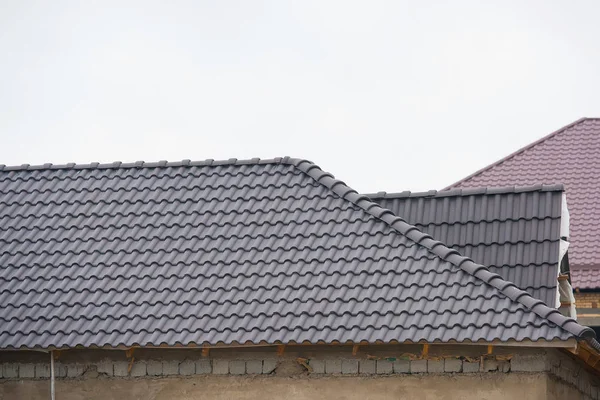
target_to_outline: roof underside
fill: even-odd
[[[367,196],[413,225],[480,264],[486,265],[489,269],[552,307],[556,306],[562,196],[563,185],[538,187],[461,190],[427,193],[406,193],[390,194],[380,193]]]
[[[558,340],[593,335],[591,331],[558,314],[504,280],[427,237],[308,162],[286,158],[259,162],[187,163],[148,167],[82,167],[5,170],[0,175],[0,348],[27,348],[238,343],[459,341]]]
[[[599,203],[600,193],[600,164],[597,159],[600,152],[600,119],[592,119],[586,118],[569,125],[466,178],[452,185],[451,188],[463,188],[489,186],[527,185],[561,183],[565,184],[568,207],[570,214],[570,238],[569,257],[573,286],[581,289],[600,288],[600,246],[600,207]]]

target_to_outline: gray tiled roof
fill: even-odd
[[[239,343],[411,342],[561,340],[594,336],[594,332],[563,316],[497,275],[434,240],[307,161],[287,158],[271,160],[91,165],[78,165],[5,168],[0,172],[0,348],[30,348]]]
[[[553,308],[556,304],[563,185],[537,185],[537,186],[470,189],[457,189],[438,192],[434,191],[419,193],[404,192],[391,194],[383,192],[366,195],[383,207],[390,210],[411,224],[478,263],[487,266],[490,271],[498,274]]]

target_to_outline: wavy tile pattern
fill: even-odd
[[[564,317],[489,271],[433,240],[307,161],[286,158],[272,160],[84,165],[3,168],[0,174],[0,348],[28,348],[243,343],[421,341],[562,340],[593,335],[592,331]]]
[[[413,225],[478,263],[486,266],[491,270],[552,307],[556,306],[562,195],[563,185],[538,186],[528,187],[487,188],[418,193],[405,192],[368,194],[367,196]]]
[[[452,185],[448,188],[468,188],[497,186],[547,184],[561,183],[565,185],[568,206],[570,214],[570,236],[569,259],[573,284],[574,288],[589,289],[600,289],[600,249],[597,245],[600,241],[600,165],[597,158],[600,153],[600,118],[583,118],[535,142],[497,162]]]

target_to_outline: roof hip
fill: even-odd
[[[362,195],[349,187],[343,182],[334,178],[331,174],[325,172],[312,162],[305,160],[285,157],[285,162],[293,165],[336,193],[345,199],[360,207],[368,213],[381,220],[403,235],[429,250],[430,252],[498,290],[507,297],[523,306],[541,317],[550,321],[578,338],[587,339],[596,337],[595,333],[591,328],[580,325],[574,319],[563,316],[558,310],[548,307],[540,300],[536,299],[525,291],[518,288],[514,283],[504,280],[500,275],[490,272],[485,266],[475,263],[472,259],[460,255],[457,251],[434,239],[429,235],[422,232],[388,210],[383,208],[371,200],[366,195]]]

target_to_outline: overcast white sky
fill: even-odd
[[[0,163],[9,165],[71,162],[245,158],[287,156],[308,158],[361,192],[438,189],[583,116],[600,116],[600,1],[446,1],[442,2],[360,1],[115,1],[0,1]]]

